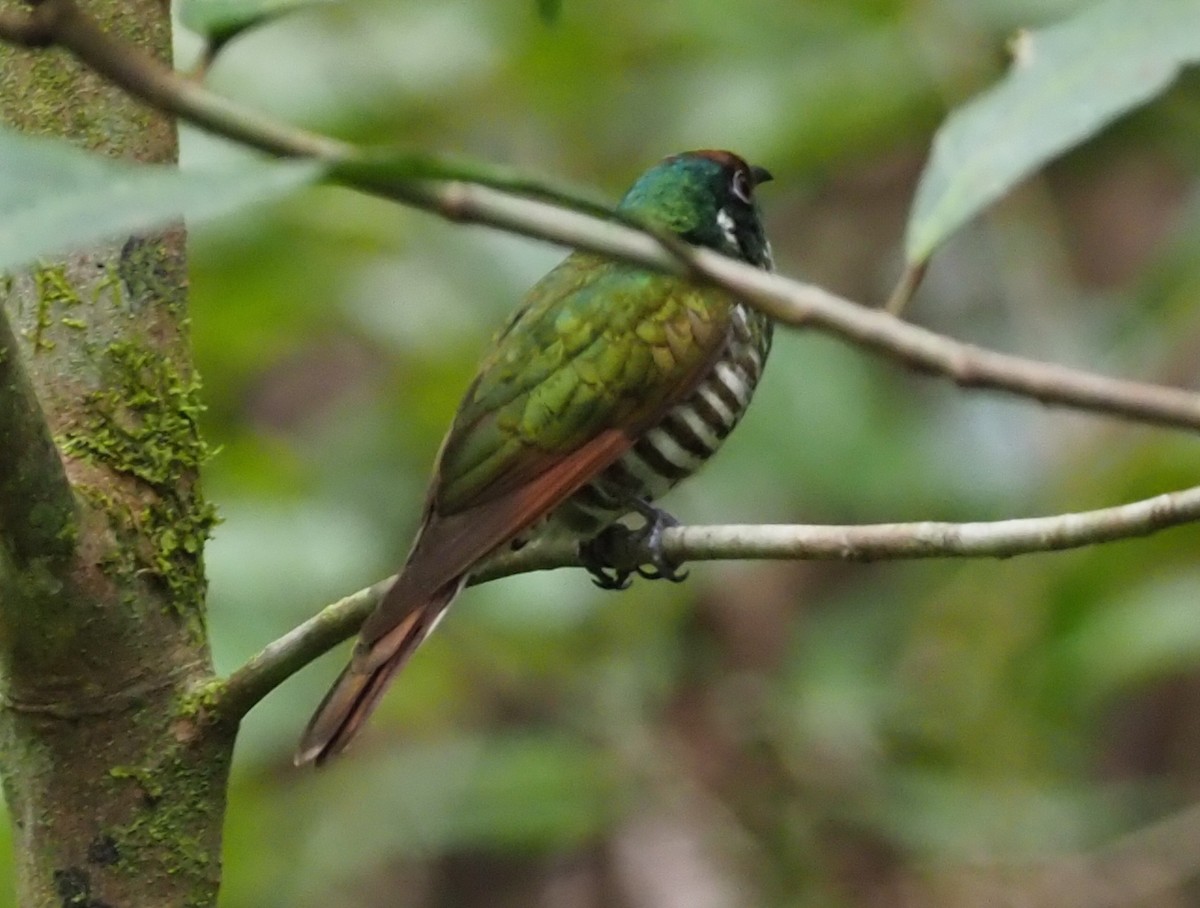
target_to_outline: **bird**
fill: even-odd
[[[624,588],[632,571],[605,569],[601,539],[626,515],[641,514],[655,561],[637,571],[643,576],[680,580],[675,565],[660,554],[661,530],[675,521],[652,503],[701,466],[716,451],[746,411],[772,346],[772,320],[720,288],[590,252],[574,251],[535,285],[493,339],[440,447],[417,534],[401,572],[363,624],[349,662],[316,709],[301,738],[294,762],[320,765],[343,750],[357,734],[397,672],[438,623],[475,570],[493,554],[562,533],[579,543],[581,556],[601,587]],[[774,263],[754,190],[773,176],[730,151],[706,149],[671,155],[641,174],[616,207],[616,217],[771,271]]]

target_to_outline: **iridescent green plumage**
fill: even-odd
[[[672,277],[589,255],[575,254],[531,290],[528,301],[496,339],[453,424],[441,457],[433,507],[444,513],[455,512],[505,492],[530,479],[551,459],[572,451],[606,427],[638,429],[665,409],[713,356],[733,302],[726,294]]]
[[[708,459],[740,418],[756,385],[770,342],[769,322],[719,289],[577,251],[534,286],[487,351],[441,448],[420,531],[398,579],[363,626],[353,659],[319,707],[303,736],[297,762],[322,761],[341,750],[358,730],[393,675],[434,626],[476,566],[494,552],[545,526],[586,537],[661,494]],[[766,269],[772,264],[752,189],[770,175],[727,152],[701,151],[670,157],[642,176],[621,201],[621,213]]]

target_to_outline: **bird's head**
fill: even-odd
[[[640,221],[669,229],[695,245],[707,247],[768,270],[772,268],[771,249],[765,235],[755,195],[755,187],[773,178],[765,168],[749,165],[734,153],[718,150],[699,150],[674,155],[665,159],[641,175],[621,201],[617,209]]]

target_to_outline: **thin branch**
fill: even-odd
[[[186,74],[186,78],[195,82],[203,82],[207,77],[219,53],[224,46],[225,42],[216,40],[212,38],[207,38],[194,65]]]
[[[358,591],[324,608],[316,615],[270,644],[231,674],[215,695],[214,711],[221,719],[237,721],[269,693],[300,669],[356,632],[359,625],[374,608],[395,578],[391,577]]]
[[[763,271],[708,250],[691,247],[666,251],[655,238],[618,224],[598,222],[586,215],[511,196],[486,187],[457,183],[437,189],[438,212],[453,219],[491,225],[613,255],[651,267],[695,276],[726,289],[784,324],[820,328],[856,345],[884,354],[920,372],[947,377],[962,388],[983,388],[1150,424],[1200,431],[1200,394],[1176,388],[1107,377],[1086,371],[992,351],[944,336],[901,320],[881,310],[869,308],[815,286]],[[673,268],[663,261],[668,257],[677,259]]]
[[[56,37],[43,21],[29,14],[19,13],[12,10],[0,10],[0,40],[16,45],[32,48],[38,48],[50,46],[56,43]]]
[[[0,305],[0,453],[0,545],[11,554],[16,567],[22,567],[37,559],[67,557],[74,547],[75,500],[61,460],[33,388],[22,366],[16,339],[4,311]]]
[[[434,182],[430,169],[411,171],[412,158],[401,158],[400,172],[389,173],[378,156],[337,140],[274,121],[211,92],[144,53],[104,33],[69,0],[45,0],[29,15],[37,25],[0,32],[16,42],[23,32],[42,36],[48,31],[58,43],[135,96],[217,134],[277,156],[311,158],[328,164],[333,178],[346,185],[430,211],[451,220],[481,224],[629,260],[656,269],[683,274],[721,286],[784,323],[820,328],[862,347],[887,355],[918,371],[946,377],[965,388],[983,388],[1151,424],[1200,431],[1200,394],[1175,388],[1118,379],[987,350],[934,333],[810,285],[763,272],[705,249],[667,248],[652,235],[559,206],[569,201],[558,193],[557,206],[518,195],[507,175],[489,180],[483,172],[470,176],[471,181]],[[446,165],[445,173],[469,174],[460,165]]]
[[[957,523],[922,522],[851,526],[775,525],[686,526],[667,529],[663,535],[664,553],[676,562],[742,559],[869,561],[953,557],[1004,557],[1080,547],[1148,535],[1163,529],[1200,520],[1200,490],[1199,486],[1123,505],[1084,512],[989,522]],[[217,710],[226,718],[236,720],[296,671],[354,633],[376,605],[394,578],[389,578],[336,602],[270,645],[232,674],[217,697]],[[564,541],[550,544],[532,544],[516,552],[497,556],[471,577],[472,585],[515,574],[580,565],[573,543]],[[650,554],[642,545],[630,544],[624,568],[648,563]]]

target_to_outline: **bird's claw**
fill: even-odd
[[[598,588],[610,590],[625,590],[631,585],[631,577],[635,574],[649,580],[664,579],[678,584],[687,578],[688,571],[679,572],[679,565],[668,558],[661,548],[664,529],[678,525],[678,521],[667,512],[639,499],[632,506],[645,520],[645,525],[635,530],[620,524],[615,524],[605,529],[595,537],[579,544],[580,559]],[[613,563],[623,561],[621,554],[644,547],[650,551],[649,563],[625,567]]]
[[[607,569],[603,567],[587,567],[592,576],[592,581],[595,586],[603,590],[620,591],[627,589],[632,585],[631,572],[613,568]]]
[[[634,571],[615,567],[612,563],[615,554],[628,544],[629,528],[619,525],[615,525],[607,528],[596,536],[579,544],[578,549],[581,562],[591,576],[593,582],[598,588],[606,590],[625,590],[633,583],[630,578]]]
[[[641,502],[637,510],[646,519],[646,524],[638,532],[642,542],[651,554],[649,566],[638,565],[635,572],[642,577],[650,580],[663,579],[675,583],[683,582],[688,576],[688,571],[679,572],[680,565],[669,559],[663,550],[663,533],[665,529],[679,525],[678,520],[664,510],[654,507],[647,502]]]
[[[662,579],[675,583],[680,583],[686,580],[689,575],[689,571],[679,571],[677,566],[665,561],[661,564],[655,563],[648,567],[639,566],[636,570],[637,574],[645,579],[654,580]]]

